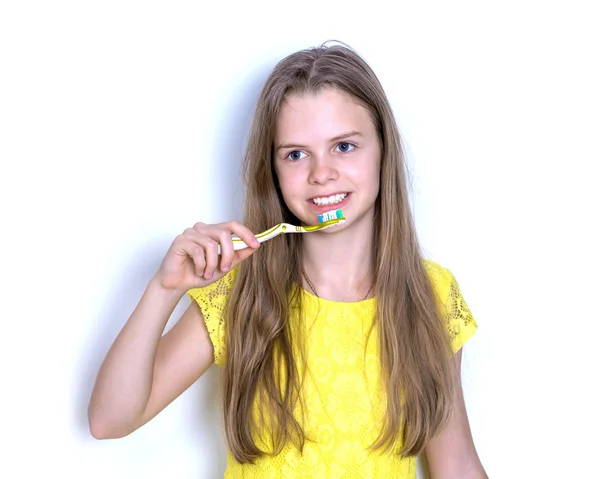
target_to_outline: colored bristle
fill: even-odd
[[[337,209],[332,211],[326,212],[318,216],[319,223],[323,223],[335,219],[344,219],[344,217],[341,209]]]

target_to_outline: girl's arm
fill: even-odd
[[[462,388],[458,386],[454,402],[454,411],[448,423],[442,431],[427,444],[425,452],[430,479],[489,479],[481,463],[476,451],[469,424],[463,395]],[[462,356],[462,349],[455,354],[456,362],[460,378],[460,372]]]
[[[128,435],[154,417],[199,378],[213,362],[213,348],[204,320],[197,304],[192,303],[175,326],[163,337],[164,328],[180,299],[189,289],[204,287],[216,281],[253,253],[260,246],[254,234],[237,221],[214,225],[198,223],[175,238],[157,272],[148,285],[140,301],[111,347],[99,371],[88,408],[88,416],[91,434],[97,438],[115,438]],[[251,247],[236,252],[233,248],[232,233],[238,236]]]
[[[165,325],[181,296],[163,289],[154,278],[148,286],[138,305],[110,349],[99,371],[88,409],[88,415],[91,434],[98,439],[123,437],[137,429],[154,417],[198,379],[213,362],[213,348],[200,309],[196,303],[191,304],[174,327],[162,337]]]

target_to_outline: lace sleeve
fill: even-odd
[[[446,313],[448,329],[452,339],[452,344],[454,352],[459,351],[462,347],[475,332],[478,326],[473,316],[462,295],[456,278],[449,271],[450,281],[446,304]]]
[[[189,297],[199,305],[210,336],[214,351],[214,355],[215,363],[223,367],[226,362],[226,332],[224,312],[233,284],[235,276],[235,269],[210,285],[203,288],[196,288],[188,291]]]
[[[462,294],[458,283],[451,271],[433,262],[426,260],[427,270],[433,282],[439,298],[454,352],[458,352],[475,332],[478,326]]]

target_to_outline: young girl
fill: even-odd
[[[477,328],[451,271],[422,257],[409,205],[401,142],[391,109],[376,75],[358,55],[344,46],[323,47],[298,52],[282,60],[270,75],[259,98],[244,164],[247,191],[243,223],[196,224],[176,237],[137,306],[111,348],[99,372],[89,407],[90,430],[96,438],[122,438],[148,422],[199,378],[214,361],[223,368],[224,426],[229,452],[225,478],[416,478],[416,457],[424,452],[432,478],[486,478],[474,447],[460,385],[461,348]],[[254,235],[280,223],[315,225],[319,214],[340,208],[346,221],[324,230],[302,234],[284,234],[260,245]],[[163,329],[176,305],[187,292],[193,301],[176,325],[163,337]],[[233,252],[232,234],[240,237],[250,247]]]

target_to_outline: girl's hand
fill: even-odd
[[[176,290],[184,293],[192,288],[204,287],[218,280],[238,264],[246,259],[258,248],[260,244],[253,233],[237,221],[232,221],[213,225],[209,225],[199,222],[176,237],[166,254],[155,276],[163,288],[170,290]],[[232,234],[238,235],[249,247],[238,251],[233,250]],[[217,247],[220,243],[221,255],[217,255]]]

